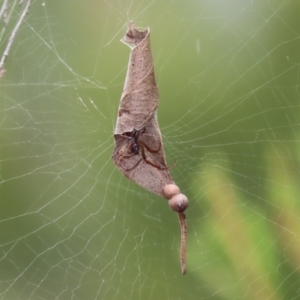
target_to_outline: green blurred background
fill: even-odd
[[[186,1],[118,1],[67,0],[63,1],[33,1],[30,11],[15,40],[5,67],[7,71],[0,84],[0,299],[210,299],[214,300],[237,299],[300,299],[300,213],[299,165],[300,135],[299,68],[300,58],[299,1],[212,1],[208,0]],[[155,69],[160,92],[159,120],[168,162],[177,164],[171,171],[173,178],[191,203],[187,211],[188,228],[187,275],[181,276],[179,260],[180,232],[177,216],[169,208],[165,201],[130,182],[117,171],[110,159],[113,148],[113,133],[119,101],[124,82],[130,49],[120,42],[131,19],[140,27],[150,27]],[[1,56],[22,7],[16,6],[12,11],[11,20],[1,39]]]

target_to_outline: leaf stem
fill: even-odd
[[[179,216],[181,231],[181,251],[180,255],[181,267],[182,274],[186,274],[186,250],[187,232],[187,228],[186,217],[184,213],[183,212],[179,212],[178,214]]]

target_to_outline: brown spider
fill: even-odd
[[[163,166],[154,164],[154,163],[149,160],[148,159],[146,155],[146,150],[151,153],[158,153],[161,149],[161,143],[159,140],[159,147],[156,149],[152,149],[143,141],[139,138],[145,133],[145,127],[140,130],[138,130],[134,129],[132,132],[128,132],[121,135],[123,138],[128,139],[128,141],[119,151],[119,158],[120,164],[124,170],[129,171],[130,171],[137,167],[141,162],[143,160],[148,164],[160,170],[164,170],[170,168],[167,166]],[[126,159],[133,157],[135,155],[141,155],[141,157],[133,166],[129,168],[125,167],[122,163],[123,160]]]

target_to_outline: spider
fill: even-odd
[[[125,171],[130,171],[134,169],[140,164],[143,159],[145,163],[146,163],[160,170],[164,170],[169,168],[170,167],[166,166],[157,165],[148,159],[146,155],[146,150],[151,153],[158,153],[161,149],[161,143],[159,140],[159,145],[157,149],[152,149],[143,141],[139,138],[145,133],[145,127],[140,130],[135,129],[131,132],[122,134],[121,136],[126,139],[128,139],[128,141],[119,151],[119,158],[120,164]],[[123,165],[122,162],[125,159],[127,159],[139,154],[142,156],[141,157],[132,167],[128,168]]]

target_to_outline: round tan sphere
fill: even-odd
[[[177,212],[181,212],[185,211],[188,206],[188,198],[184,195],[180,193],[176,195],[169,200],[169,205],[171,208],[173,210]]]
[[[163,187],[162,193],[165,199],[169,200],[170,199],[176,195],[177,195],[181,192],[180,191],[179,187],[174,184],[168,184]]]

